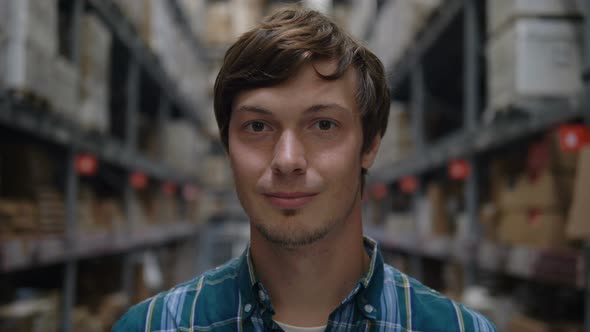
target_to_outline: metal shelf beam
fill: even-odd
[[[502,120],[488,125],[480,125],[474,130],[463,130],[437,142],[429,145],[423,153],[417,153],[410,157],[381,169],[373,169],[367,182],[372,183],[379,181],[384,182],[393,182],[406,175],[419,174],[443,166],[450,160],[460,158],[467,158],[507,144],[514,141],[548,129],[561,123],[580,118],[583,114],[582,109],[574,103],[565,102],[547,103],[534,106],[535,113],[527,117]]]
[[[87,0],[89,7],[95,11],[102,19],[106,25],[110,28],[114,35],[126,45],[134,61],[140,64],[141,68],[147,72],[160,87],[168,99],[172,101],[183,114],[186,118],[191,120],[204,134],[206,133],[205,126],[200,119],[192,109],[193,107],[180,93],[176,85],[165,71],[156,55],[152,51],[140,38],[129,21],[124,16],[116,5],[110,0]]]
[[[479,123],[480,99],[479,85],[481,69],[478,51],[480,47],[482,36],[478,25],[477,8],[479,1],[471,0],[465,0],[464,5],[464,22],[463,26],[464,42],[464,58],[463,71],[464,75],[463,124],[464,131],[471,132],[477,128]],[[477,250],[477,245],[481,236],[479,229],[479,177],[480,169],[478,161],[476,157],[471,157],[468,162],[472,171],[466,181],[464,189],[465,208],[468,220],[468,231],[470,240],[469,247],[470,250]],[[467,287],[477,284],[477,276],[478,270],[475,260],[470,260],[465,265],[465,283]]]
[[[196,178],[180,175],[176,171],[161,164],[150,160],[137,152],[129,152],[124,144],[110,137],[86,132],[74,124],[46,110],[15,102],[9,99],[0,100],[0,125],[21,130],[31,135],[45,140],[56,145],[75,148],[80,151],[93,153],[101,160],[127,169],[140,170],[158,179],[173,181],[177,183],[199,183]]]
[[[464,0],[445,0],[438,12],[434,14],[429,23],[425,24],[426,30],[421,33],[419,39],[408,49],[403,57],[398,63],[393,66],[390,77],[389,86],[392,91],[397,91],[402,84],[410,78],[412,69],[419,65],[420,60],[424,55],[428,51],[444,32],[451,22],[460,12],[464,4]]]
[[[587,125],[590,125],[590,82],[588,76],[588,70],[590,67],[590,0],[585,0],[585,9],[584,30],[583,39],[584,43],[583,47],[584,51],[584,71],[581,76],[584,80],[584,114]],[[590,332],[590,287],[587,287],[585,292],[584,327],[584,331]],[[590,266],[590,241],[585,241],[584,248],[584,259],[586,266]],[[586,283],[590,285],[590,269],[585,272],[584,278]]]
[[[78,233],[72,246],[68,246],[63,235],[49,235],[37,237],[8,239],[3,239],[0,243],[0,273],[7,273],[50,265],[64,263],[68,261],[79,260],[124,253],[143,248],[157,247],[175,241],[197,236],[201,228],[198,224],[184,222],[177,222],[159,226],[153,226],[133,231],[129,233],[124,232],[100,231],[89,233]]]
[[[478,268],[497,273],[530,280],[562,285],[579,289],[585,288],[587,281],[585,281],[585,264],[583,251],[572,249],[544,249],[520,246],[506,246],[485,241],[480,244],[480,249],[477,253],[467,250],[471,245],[464,240],[448,237],[422,237],[415,233],[403,234],[395,234],[386,232],[378,227],[365,227],[365,233],[377,241],[382,249],[397,252],[401,252],[416,256],[426,257],[444,261],[454,262],[464,265],[474,261]]]

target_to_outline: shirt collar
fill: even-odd
[[[384,273],[384,266],[383,259],[376,241],[366,236],[363,239],[365,248],[370,258],[370,263],[368,271],[360,280],[357,286],[343,302],[343,304],[355,299],[358,308],[368,319],[376,319],[383,287]],[[250,253],[250,244],[244,251],[240,258],[240,266],[238,274],[238,279],[241,298],[241,306],[242,318],[247,318],[263,303],[271,312],[272,310],[267,293],[256,277]]]
[[[383,288],[384,278],[384,265],[383,258],[379,249],[377,242],[369,237],[365,236],[364,241],[365,248],[371,260],[368,271],[360,280],[358,285],[349,297],[355,299],[358,310],[368,319],[375,320],[380,309],[380,301]]]
[[[250,246],[249,244],[240,257],[240,262],[238,274],[238,281],[241,301],[240,302],[242,315],[243,319],[248,317],[258,308],[258,302],[255,297],[256,291],[255,289],[258,282],[255,275],[250,254]]]

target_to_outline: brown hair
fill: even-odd
[[[362,116],[363,139],[362,152],[367,151],[377,134],[383,136],[386,129],[390,100],[382,63],[374,54],[358,42],[335,23],[324,15],[316,11],[291,6],[281,9],[264,19],[258,26],[242,35],[226,52],[224,61],[216,80],[214,90],[214,110],[223,145],[228,150],[228,130],[234,98],[240,92],[256,88],[278,85],[294,75],[302,65],[316,59],[334,59],[338,61],[338,66],[335,72],[329,75],[319,75],[327,80],[338,79],[351,65],[357,70],[358,80],[356,99]]]

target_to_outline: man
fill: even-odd
[[[375,55],[355,41],[330,20],[318,12],[302,9],[289,8],[279,11],[245,34],[228,50],[215,84],[214,108],[223,143],[228,153],[238,196],[250,220],[251,230],[250,246],[241,257],[133,307],[115,326],[114,331],[422,331],[495,331],[493,325],[481,315],[446,298],[385,264],[375,242],[362,236],[361,195],[366,171],[372,164],[385,131],[390,101],[382,65]]]

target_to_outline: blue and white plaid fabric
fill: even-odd
[[[273,310],[268,296],[261,283],[256,280],[248,248],[241,256],[186,283],[182,284],[134,306],[120,319],[113,329],[114,332],[134,331],[139,332],[204,331],[283,331],[272,319]],[[365,244],[371,259],[370,269],[351,293],[329,317],[325,331],[441,332],[445,331],[471,331],[478,332],[497,331],[492,323],[482,315],[442,295],[384,263],[376,243],[371,239],[365,237]]]

